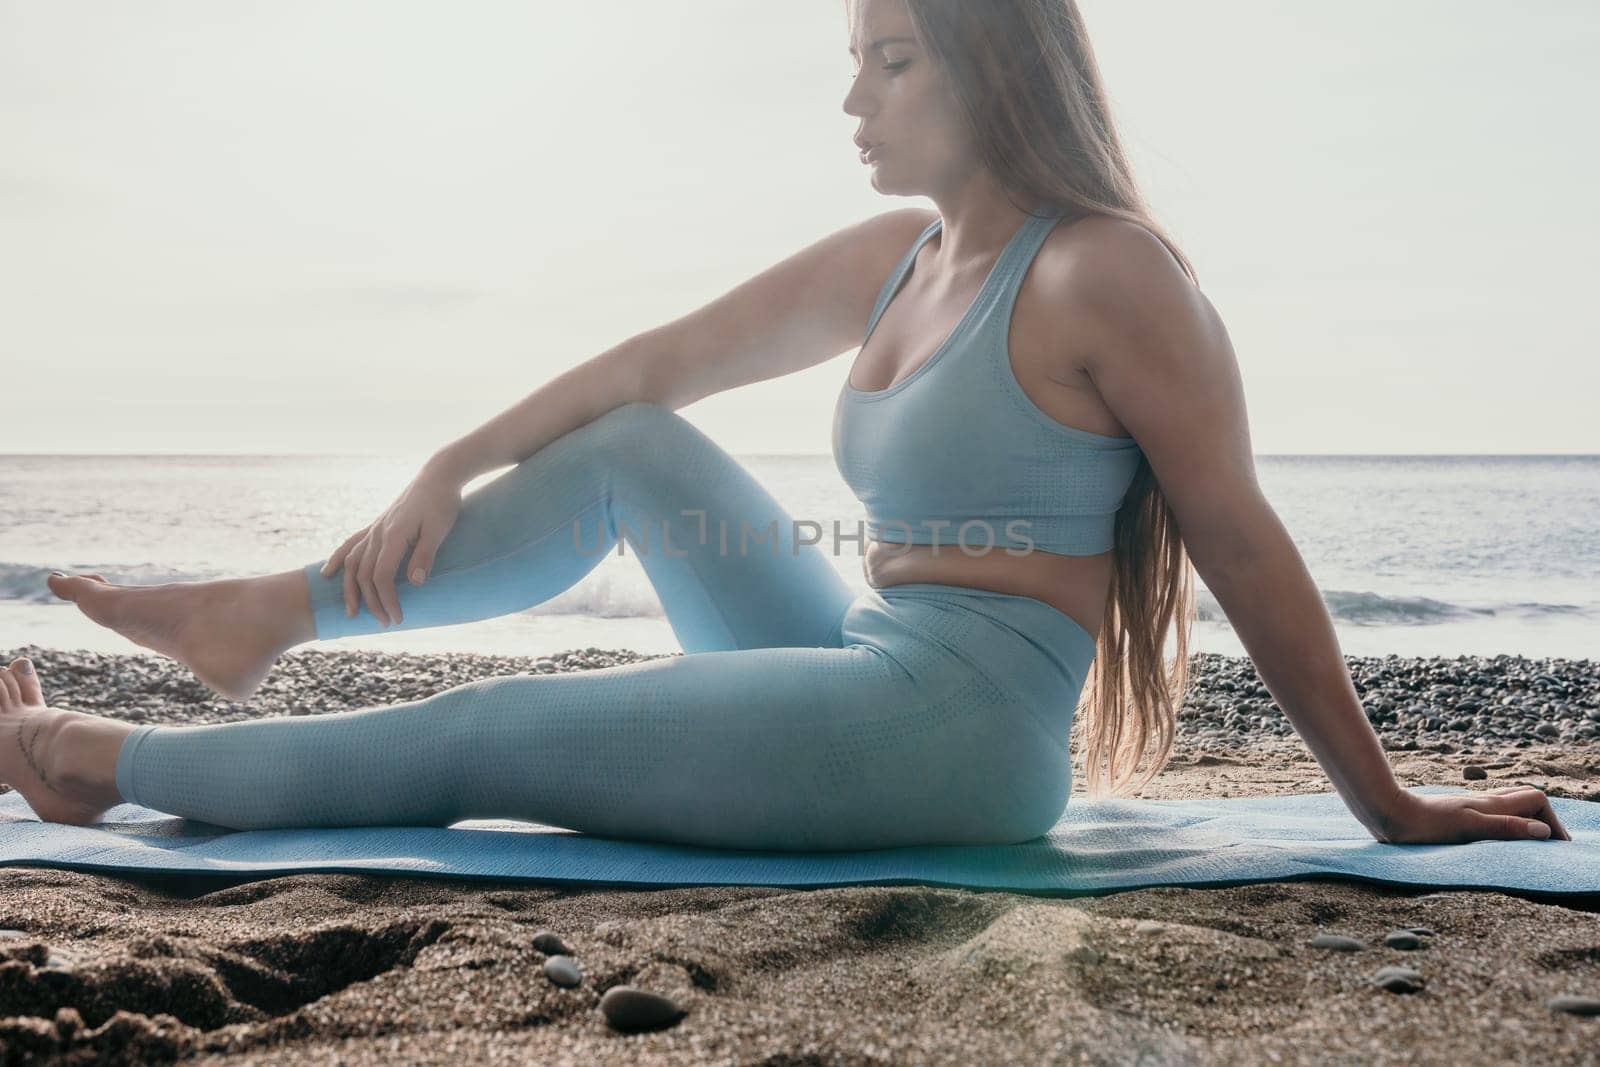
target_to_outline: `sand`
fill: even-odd
[[[1600,1063],[1600,1018],[1551,1013],[1545,1002],[1559,993],[1600,996],[1600,898],[1552,904],[1498,893],[1405,891],[1327,880],[1207,890],[1150,889],[1075,900],[924,887],[603,889],[317,874],[238,882],[185,878],[127,880],[60,870],[7,867],[0,880],[0,939],[0,1064],[142,1059],[240,1063],[865,1064],[888,1063]],[[135,709],[142,722],[238,717],[313,699],[294,679],[333,662],[308,653],[286,666],[265,699],[196,715],[212,698],[181,683],[182,669],[155,658],[30,650],[62,707]],[[1600,800],[1600,744],[1568,742],[1453,751],[1399,751],[1392,758],[1402,782],[1476,788],[1532,782],[1554,795]],[[1326,791],[1327,780],[1294,738],[1242,736],[1220,746],[1185,732],[1177,758],[1147,797],[1227,796]],[[688,1011],[675,1025],[646,1033],[616,1032],[596,1008],[603,990],[625,982],[670,994]],[[434,691],[468,660],[364,655],[376,674]],[[559,988],[544,977],[532,937],[543,928],[560,934],[586,973],[578,988]],[[1413,995],[1390,993],[1367,982],[1373,970],[1398,963],[1423,971],[1427,986]],[[1435,933],[1415,952],[1380,947],[1385,931],[1424,924]],[[1377,947],[1349,954],[1308,946],[1317,932],[1347,933]],[[374,672],[351,672],[345,696],[367,691]],[[1486,767],[1486,780],[1463,781],[1465,764]]]

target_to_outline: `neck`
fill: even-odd
[[[959,274],[971,269],[987,269],[1028,218],[1028,213],[1013,205],[993,181],[979,176],[951,194],[931,196],[941,216],[942,222],[933,256],[941,271]],[[1018,197],[1019,203],[1035,212],[1040,209],[1027,198]]]

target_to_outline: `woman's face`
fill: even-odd
[[[858,145],[875,145],[868,162],[874,187],[887,194],[918,195],[961,186],[976,164],[952,94],[930,58],[918,47],[903,0],[856,0],[849,50],[856,72],[842,109],[861,120],[856,136]]]

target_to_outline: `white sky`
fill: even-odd
[[[579,361],[697,307],[826,233],[870,214],[928,200],[880,197],[850,142],[858,122],[841,110],[851,68],[838,0],[617,0],[595,4],[166,0],[131,3],[0,0],[0,381],[5,382],[0,451],[380,451],[424,456]],[[1594,304],[1600,291],[1600,154],[1593,128],[1600,107],[1600,6],[1589,0],[1343,0],[1338,5],[1256,0],[1081,0],[1125,140],[1154,209],[1192,258],[1239,354],[1257,453],[1600,452]],[[793,376],[706,399],[683,412],[733,452],[824,452],[847,356]]]

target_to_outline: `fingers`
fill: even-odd
[[[1490,813],[1468,809],[1467,828],[1469,832],[1467,840],[1488,839],[1508,840],[1545,839],[1551,837],[1552,829],[1542,821],[1504,813]]]
[[[347,617],[355,617],[358,612],[359,602],[359,595],[357,587],[357,573],[362,556],[365,550],[365,542],[354,547],[345,562],[343,584],[343,594]]]
[[[376,588],[375,577],[377,558],[382,546],[369,541],[357,571],[356,582],[361,591],[363,601],[375,617],[386,626],[389,620]]]
[[[421,586],[433,568],[436,551],[443,539],[442,534],[433,526],[424,523],[417,543],[410,557],[409,570],[409,579],[413,585]]]
[[[401,558],[407,546],[403,540],[390,536],[376,559],[374,571],[374,583],[380,602],[387,617],[397,623],[403,621],[395,585],[395,577]]]
[[[1509,814],[1534,819],[1548,826],[1550,832],[1547,836],[1560,840],[1571,840],[1570,834],[1566,831],[1545,793],[1536,787],[1524,785],[1499,789],[1484,794],[1482,800],[1475,802],[1473,806],[1486,811]]]

